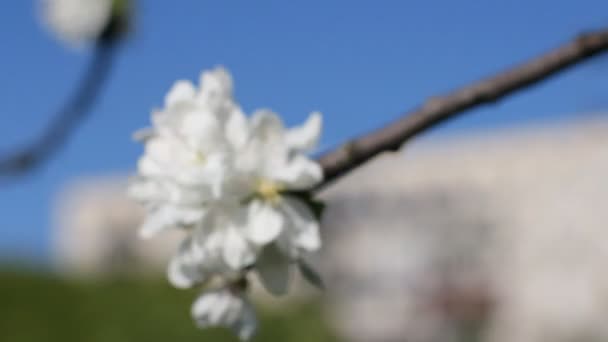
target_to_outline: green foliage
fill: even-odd
[[[307,205],[317,220],[320,221],[322,217],[326,207],[326,203],[319,199],[314,197],[314,196],[311,192],[299,191],[291,191],[286,193],[286,194],[300,199],[303,203]]]
[[[322,277],[309,265],[305,261],[301,260],[298,263],[298,267],[303,277],[312,285],[321,290],[325,290],[325,286]]]
[[[222,329],[199,330],[194,325],[188,312],[197,292],[172,289],[163,279],[122,279],[82,282],[62,280],[50,275],[15,272],[0,272],[0,340],[15,342],[71,342],[77,342],[176,341],[184,342],[193,341],[234,342],[239,341],[227,331]],[[286,310],[262,313],[259,335],[252,341],[328,342],[336,340],[323,323],[318,306],[311,304],[293,306]]]

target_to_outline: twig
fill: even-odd
[[[90,111],[98,96],[103,85],[108,77],[117,47],[117,43],[112,40],[101,39],[97,44],[90,63],[73,96],[58,113],[46,130],[39,138],[23,148],[7,156],[0,157],[0,177],[2,178],[18,176],[27,173],[47,160],[64,145],[70,135]]]
[[[319,159],[325,174],[325,181],[314,190],[319,190],[361,165],[382,152],[387,151],[397,151],[406,141],[427,130],[462,114],[467,110],[480,105],[491,103],[544,80],[588,59],[593,56],[608,50],[608,30],[602,30],[581,35],[576,39],[556,49],[497,75],[483,80],[455,91],[447,95],[431,98],[419,108],[382,128],[376,130],[350,141],[338,148],[323,155]]]

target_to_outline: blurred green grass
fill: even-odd
[[[0,275],[0,341],[23,342],[55,342],[86,341],[90,342],[157,341],[209,341],[220,342],[238,341],[231,333],[223,329],[200,330],[195,327],[189,314],[190,306],[195,298],[196,292],[172,289],[163,279],[137,279],[117,278],[84,282],[64,279],[48,273],[7,270],[1,270]],[[280,310],[260,310],[261,322],[259,333],[253,341],[329,342],[337,340],[324,323],[319,306],[313,303],[303,304],[294,304]]]

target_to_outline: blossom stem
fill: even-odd
[[[4,156],[0,156],[0,178],[19,176],[31,171],[45,162],[65,145],[69,137],[91,110],[101,91],[108,77],[112,67],[118,44],[117,40],[107,39],[100,39],[97,43],[90,62],[73,95],[61,110],[60,109],[42,135],[25,147],[11,154]]]
[[[545,80],[565,70],[608,50],[608,29],[583,34],[565,44],[536,58],[491,77],[484,79],[446,95],[431,98],[419,108],[403,116],[390,124],[354,139],[318,158],[324,172],[325,180],[314,189],[318,191],[365,163],[382,152],[399,150],[403,144],[412,138],[464,113],[468,110],[481,105],[494,103],[501,99]]]
[[[232,282],[228,285],[228,288],[234,293],[240,293],[247,290],[249,286],[249,282],[245,276],[243,276],[238,279]]]

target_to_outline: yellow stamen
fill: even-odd
[[[205,154],[200,151],[195,151],[194,154],[194,161],[201,164],[205,162],[206,160]]]
[[[258,181],[256,189],[257,194],[262,198],[267,201],[273,204],[277,204],[280,200],[281,196],[281,192],[285,189],[283,187],[275,182],[266,179],[262,179]]]

